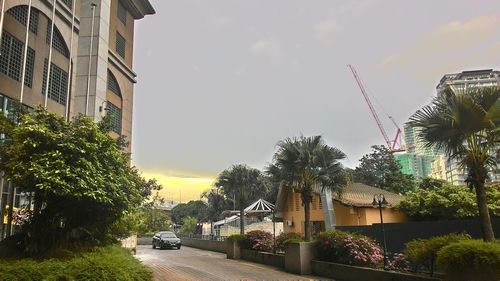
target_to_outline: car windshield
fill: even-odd
[[[164,233],[159,236],[162,238],[177,238],[175,234],[171,233]]]

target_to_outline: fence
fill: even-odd
[[[421,238],[428,238],[434,236],[444,235],[450,233],[467,233],[474,238],[482,238],[481,230],[479,222],[479,219],[472,219],[468,220],[431,221],[419,222],[393,223],[384,224],[388,252],[401,252],[404,248],[404,244],[411,240]],[[339,230],[353,232],[365,235],[371,237],[379,242],[383,241],[382,237],[381,224],[375,224],[368,226],[339,226],[335,228]],[[496,237],[500,237],[500,218],[492,218],[493,227]]]

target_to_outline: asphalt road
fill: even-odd
[[[153,250],[150,246],[140,245],[137,249],[136,257],[153,270],[155,281],[188,280],[331,280],[329,279],[311,276],[304,276],[287,273],[278,268],[244,261],[227,259],[225,254],[197,249],[183,246],[180,250],[175,249]]]

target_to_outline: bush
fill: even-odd
[[[392,258],[388,260],[388,264],[387,266],[389,270],[402,271],[408,271],[410,268],[410,264],[406,257],[403,253],[395,253]]]
[[[245,238],[239,242],[242,249],[246,249],[258,251],[266,251],[268,252],[272,250],[273,246],[273,237],[271,233],[259,230],[255,230],[249,232],[245,234]]]
[[[480,281],[500,280],[500,243],[489,242],[485,242],[477,240],[469,240],[467,241],[461,241],[443,247],[437,254],[437,265],[444,270],[448,280],[461,281],[471,280]]]
[[[292,242],[303,242],[304,240],[302,236],[300,234],[292,232],[284,233],[285,232],[282,233],[276,237],[276,247],[278,251],[284,251],[285,247],[286,244]]]
[[[410,241],[405,244],[405,248],[404,252],[408,260],[415,271],[422,267],[427,270],[434,272],[434,267],[438,251],[445,246],[458,241],[472,239],[468,234],[461,234],[453,233],[448,235],[438,236],[432,237],[428,239],[418,239]]]
[[[378,267],[382,264],[383,258],[382,250],[379,245],[370,238],[365,236],[352,234],[347,232],[337,231],[321,232],[316,238],[316,245],[318,252],[319,258],[324,261],[339,263],[358,266]]]
[[[126,250],[118,246],[107,246],[109,247],[96,248],[85,253],[73,253],[73,257],[68,259],[48,259],[40,261],[29,259],[0,261],[0,280],[24,280],[28,281],[55,280],[61,281],[68,280],[118,280],[133,281],[152,280],[152,273]]]
[[[244,239],[245,237],[245,235],[243,234],[234,234],[229,236],[228,235],[227,240],[234,242],[235,241],[240,241]]]

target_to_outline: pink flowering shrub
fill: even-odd
[[[269,252],[272,250],[273,244],[273,237],[271,233],[259,230],[255,230],[249,232],[245,234],[245,238],[240,241],[240,246],[244,249]]]
[[[406,271],[410,270],[410,263],[406,258],[406,256],[402,253],[394,253],[393,257],[388,261],[388,269],[398,271]]]
[[[380,246],[370,238],[363,236],[340,231],[331,231],[320,233],[316,238],[316,245],[319,257],[321,260],[326,261],[351,265],[373,267],[373,268],[380,267],[383,261],[383,252]]]

